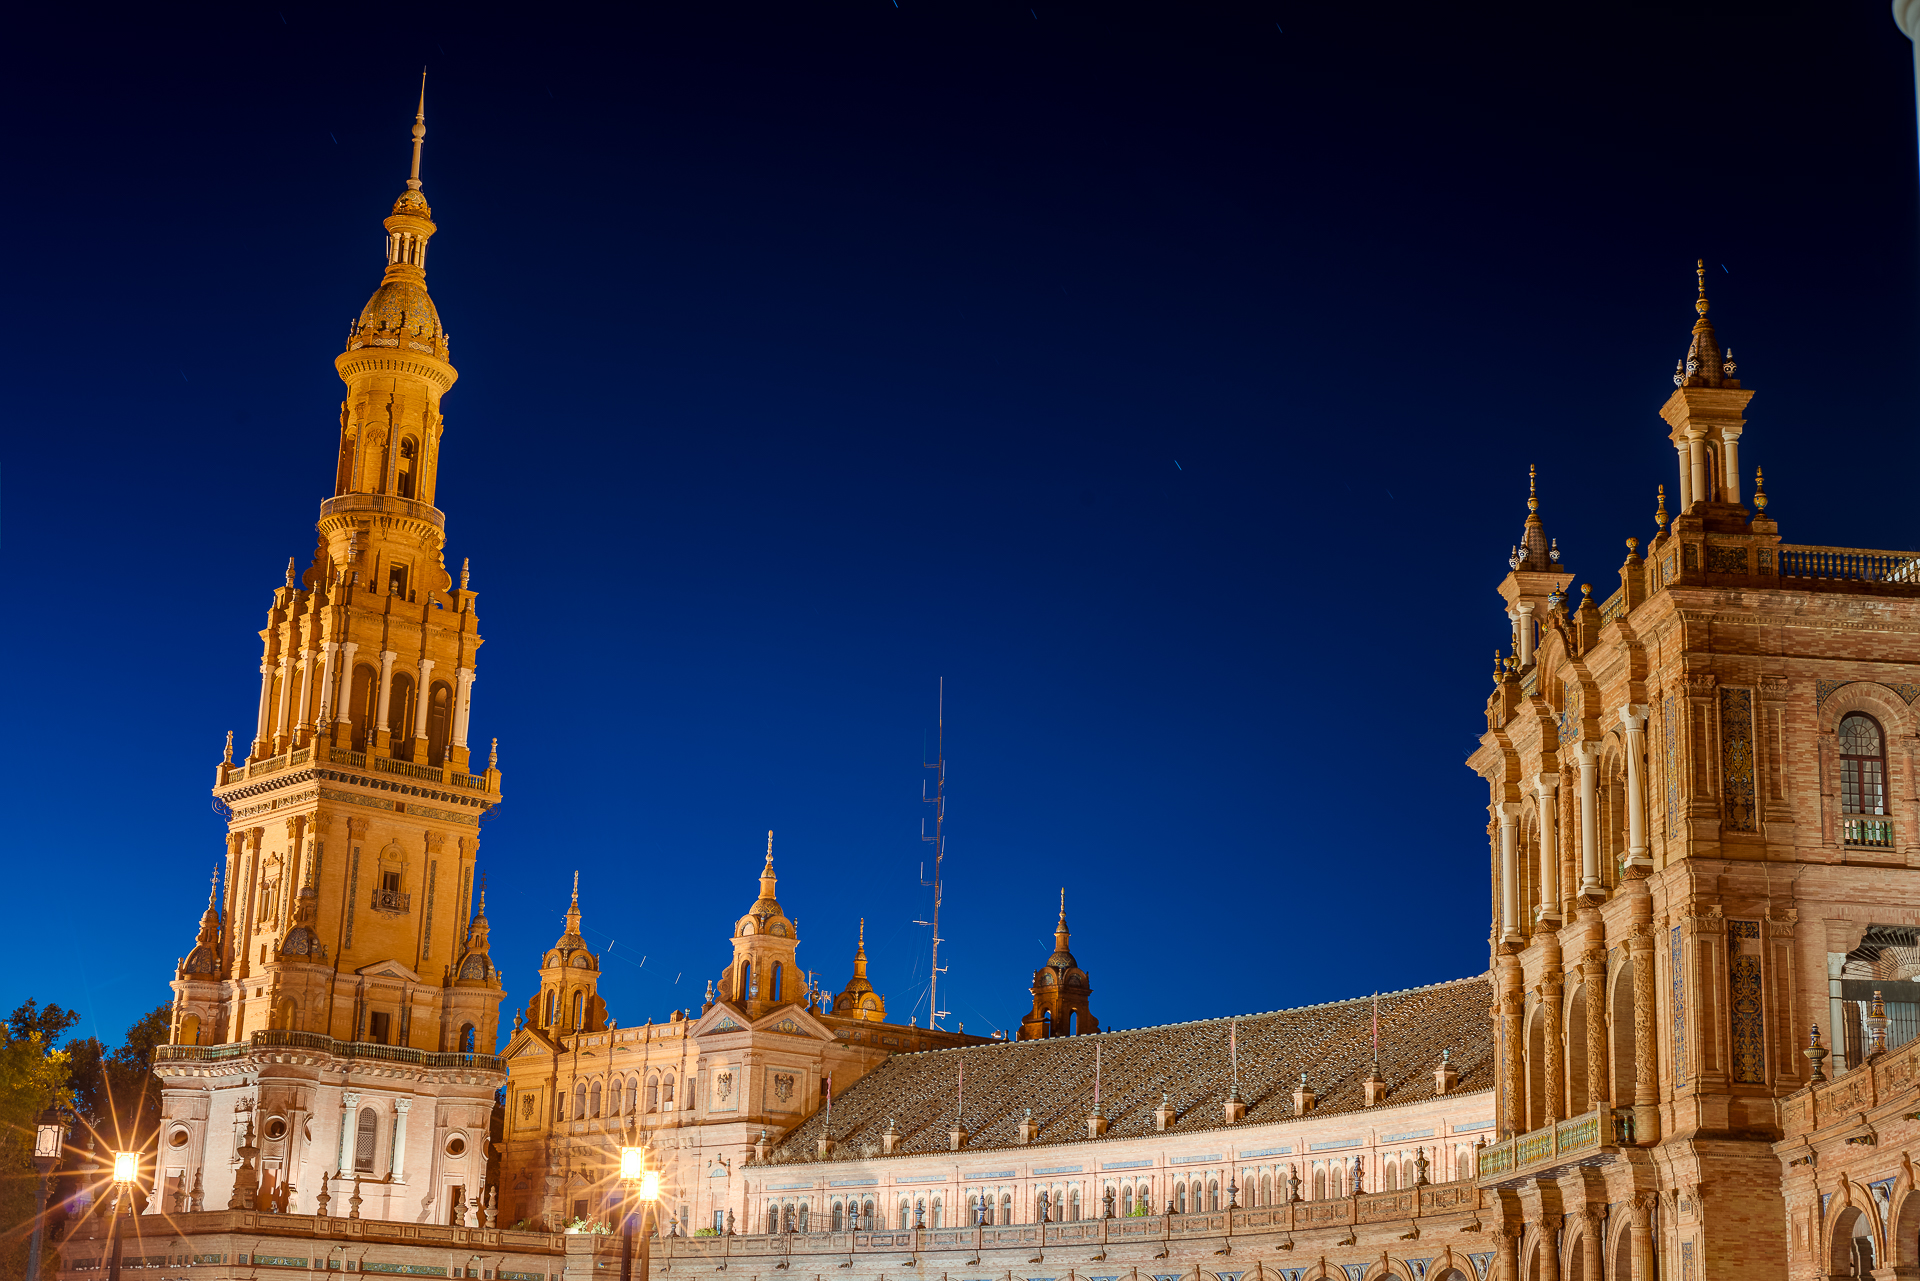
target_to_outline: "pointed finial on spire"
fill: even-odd
[[[766,859],[766,863],[770,867],[773,860],[773,831],[769,830],[767,834]]]
[[[1755,489],[1753,500],[1757,512],[1764,514],[1768,501],[1767,497],[1764,492],[1764,485],[1763,470],[1756,465],[1755,474]]]
[[[864,948],[864,918],[860,918],[859,922],[858,937],[858,946],[863,952]]]
[[[1657,488],[1657,508],[1655,516],[1656,524],[1662,534],[1664,533],[1669,517],[1665,504],[1664,484],[1660,484]]]
[[[1531,514],[1537,514],[1539,505],[1537,495],[1537,467],[1533,464],[1529,464],[1529,488],[1528,509]]]
[[[1698,295],[1695,305],[1697,314],[1704,319],[1709,309],[1709,304],[1704,286],[1704,259],[1698,259],[1697,263]]]
[[[1065,916],[1064,909],[1064,887],[1061,886],[1059,896],[1059,916],[1062,923],[1064,923]]]
[[[418,112],[411,133],[413,143],[410,175],[406,185],[409,189],[417,191],[421,189],[420,173],[422,144],[425,135],[424,116],[424,98],[426,70],[423,66]]]
[[[295,559],[290,556],[288,560],[285,575],[285,586],[292,589],[295,585]]]
[[[223,763],[232,763],[233,738],[233,730],[228,730],[226,734]]]
[[[579,873],[577,869],[573,872],[572,897],[572,902],[577,908],[578,900],[578,889]]]
[[[492,738],[488,762],[489,769],[497,768],[498,744],[498,738]]]
[[[470,558],[463,558],[462,568],[460,578],[460,588],[463,592],[468,589],[470,574]]]

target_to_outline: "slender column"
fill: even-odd
[[[1498,1265],[1500,1270],[1502,1281],[1521,1281],[1519,1262],[1519,1246],[1521,1238],[1521,1230],[1504,1226],[1499,1229],[1499,1254]]]
[[[304,732],[309,726],[310,702],[313,671],[313,649],[304,647],[300,652],[298,666],[301,676],[299,698],[295,727],[296,734]]]
[[[1611,1075],[1607,1052],[1606,983],[1606,950],[1597,946],[1588,950],[1582,957],[1582,973],[1585,989],[1585,1032],[1588,1087],[1587,1108],[1597,1108],[1610,1105],[1611,1096],[1609,1082]],[[1589,1271],[1587,1277],[1598,1278],[1599,1272]]]
[[[471,704],[471,688],[477,677],[473,669],[465,667],[456,668],[458,683],[457,706],[452,744],[462,748],[467,747],[468,728]]]
[[[1634,1137],[1637,1144],[1646,1146],[1657,1139],[1659,1126],[1654,992],[1655,986],[1654,959],[1650,925],[1643,922],[1628,940],[1634,966],[1633,984],[1635,1056],[1634,1111]]]
[[[1558,922],[1561,917],[1559,878],[1560,854],[1557,826],[1558,810],[1557,793],[1559,774],[1543,772],[1535,777],[1534,783],[1538,804],[1540,845],[1539,856],[1540,868],[1541,904],[1537,915],[1541,921]]]
[[[1503,1075],[1501,1133],[1506,1136],[1518,1135],[1524,1128],[1523,1112],[1524,1084],[1522,1053],[1522,1019],[1524,1000],[1521,988],[1522,976],[1516,959],[1509,955],[1501,958],[1501,992],[1499,1005],[1502,1033]]]
[[[1600,874],[1596,786],[1600,744],[1591,740],[1579,743],[1581,841],[1582,869],[1580,891],[1582,895],[1604,895]]]
[[[1520,665],[1523,670],[1532,665],[1534,659],[1535,627],[1534,617],[1535,607],[1533,602],[1522,601],[1516,605],[1517,621],[1517,634],[1519,643],[1518,654]]]
[[[1723,465],[1725,502],[1737,504],[1741,502],[1740,494],[1741,486],[1738,459],[1738,448],[1739,430],[1722,428],[1723,444]]]
[[[1691,477],[1692,473],[1687,442],[1683,439],[1676,442],[1679,482],[1679,511],[1684,513],[1692,503]]]
[[[1557,1214],[1542,1215],[1539,1221],[1541,1231],[1539,1281],[1559,1281],[1561,1273],[1558,1243],[1559,1231],[1564,1221],[1564,1216]]]
[[[1703,433],[1696,432],[1687,437],[1688,455],[1692,477],[1691,492],[1696,500],[1710,500],[1712,493],[1710,484],[1706,443]]]
[[[1644,739],[1648,708],[1641,704],[1627,704],[1618,711],[1627,741],[1627,756],[1628,868],[1650,868],[1645,828],[1645,786]]]
[[[360,1094],[354,1091],[345,1091],[341,1097],[341,1116],[340,1131],[335,1171],[344,1173],[350,1135],[355,1132]]]
[[[380,663],[379,686],[375,727],[369,737],[371,742],[375,737],[382,746],[389,742],[388,727],[393,667],[398,655],[391,650],[382,650],[379,655]]]
[[[336,724],[351,724],[352,683],[354,668],[354,656],[359,646],[356,642],[348,641],[340,643],[340,689],[336,702]]]
[[[278,675],[280,682],[280,691],[274,736],[273,751],[277,754],[288,733],[292,686],[291,675],[292,656],[290,651],[283,651],[278,662]]]
[[[1651,1241],[1651,1215],[1654,1192],[1638,1192],[1629,1201],[1630,1276],[1615,1281],[1654,1281]]]
[[[1543,1066],[1544,1122],[1549,1126],[1556,1124],[1562,1117],[1565,1088],[1562,1030],[1562,1009],[1564,993],[1557,962],[1541,992],[1542,1002],[1544,1062]],[[1543,1266],[1541,1281],[1549,1281]]]
[[[1501,893],[1501,942],[1518,942],[1520,937],[1518,925],[1519,916],[1516,843],[1517,837],[1518,805],[1502,804],[1497,807],[1499,828]]]
[[[394,1100],[396,1113],[393,1125],[391,1156],[389,1168],[391,1183],[405,1185],[404,1166],[406,1151],[406,1129],[411,1099],[403,1097]]]
[[[426,737],[428,716],[430,704],[429,691],[431,674],[435,661],[429,658],[420,658],[418,665],[418,677],[415,695],[416,700],[415,721],[413,737],[417,739]]]
[[[315,722],[316,726],[323,728],[329,723],[332,705],[336,655],[340,647],[338,642],[322,642],[323,660],[319,705]]]
[[[1603,1207],[1587,1207],[1580,1214],[1585,1223],[1582,1238],[1582,1281],[1603,1281],[1602,1265],[1606,1211]]]
[[[272,683],[275,666],[263,659],[260,665],[261,682],[258,705],[256,734],[250,756],[256,759],[267,754],[270,725]]]

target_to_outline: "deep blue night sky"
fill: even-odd
[[[329,489],[340,387],[330,362],[382,270],[381,218],[402,187],[418,68],[430,63],[425,188],[438,222],[428,281],[455,344],[440,497],[452,566],[470,556],[484,635],[473,735],[500,738],[507,802],[483,834],[495,953],[520,1004],[580,869],[589,940],[611,948],[603,991],[623,1024],[695,1004],[749,901],[767,828],[806,964],[837,990],[864,915],[875,979],[896,1017],[926,1017],[921,762],[944,675],[951,768],[947,1007],[974,1032],[1017,1023],[1063,887],[1098,1016],[1114,1027],[1261,1010],[1454,978],[1486,964],[1485,789],[1465,768],[1506,624],[1495,592],[1537,462],[1548,531],[1601,598],[1674,464],[1657,411],[1693,320],[1694,258],[1707,256],[1714,318],[1756,394],[1744,443],[1789,541],[1914,548],[1916,175],[1911,51],[1880,3],[1626,6],[1273,4],[1122,7],[892,1],[625,9],[320,6],[33,13],[6,83],[5,447],[0,482],[5,847],[14,896],[0,1004],[31,996],[79,1007],[104,1039],[164,999],[223,846],[207,793],[225,730],[251,731],[263,610]]]

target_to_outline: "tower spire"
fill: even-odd
[[[425,134],[424,117],[424,99],[426,70],[423,66],[419,103],[415,122],[411,130],[412,142],[411,168],[407,186],[410,190],[419,191],[422,186],[420,175],[422,146]]]

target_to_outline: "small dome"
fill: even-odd
[[[215,947],[203,943],[196,946],[184,960],[180,967],[178,976],[184,978],[191,975],[217,976],[220,968],[219,955]]]
[[[416,216],[431,220],[431,210],[421,190],[411,188],[403,192],[392,207],[391,214]]]
[[[391,332],[405,331],[422,338],[437,338],[441,333],[440,319],[423,281],[402,277],[384,280],[363,309],[358,324],[359,330],[373,329]]]

